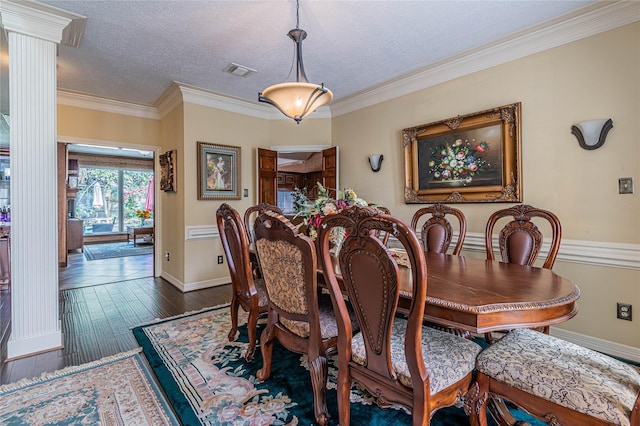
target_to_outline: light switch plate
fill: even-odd
[[[633,178],[631,177],[627,177],[623,178],[619,178],[619,194],[633,194]]]

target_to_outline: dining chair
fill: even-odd
[[[469,413],[471,426],[487,426],[487,404],[497,398],[507,399],[532,415],[551,425],[613,425],[640,426],[640,372],[638,368],[600,353],[548,335],[527,329],[518,329],[509,332],[501,339],[483,351],[477,358],[477,377],[468,395],[471,409]],[[498,410],[497,414],[506,414]]]
[[[547,221],[550,227],[551,233],[550,247],[543,267],[549,269],[553,267],[560,245],[562,233],[560,221],[556,215],[548,211],[528,205],[523,204],[496,211],[489,218],[486,226],[485,237],[487,260],[494,260],[493,231],[496,224],[501,218],[514,218],[500,230],[498,237],[499,248],[503,262],[532,266],[537,258],[543,243],[543,234],[533,222],[532,218],[538,217]]]
[[[424,250],[439,253],[446,253],[448,250],[453,238],[454,232],[452,225],[446,218],[447,215],[455,216],[458,223],[458,228],[457,241],[452,253],[454,255],[459,255],[462,249],[466,234],[466,219],[462,211],[441,203],[439,203],[417,210],[412,217],[411,226],[418,233],[418,225],[423,217],[430,215],[420,228],[420,234]]]
[[[513,218],[498,232],[498,243],[503,263],[513,263],[528,266],[533,266],[539,254],[543,244],[543,234],[532,220],[534,218],[541,218],[547,221],[551,232],[550,243],[548,253],[542,267],[548,269],[552,269],[560,246],[562,233],[560,220],[552,212],[528,205],[522,204],[494,212],[488,220],[485,232],[485,240],[487,260],[494,260],[493,233],[496,224],[503,218]],[[485,333],[485,340],[489,343],[493,342],[492,333]],[[550,333],[547,325],[539,330],[545,333]]]
[[[233,293],[230,308],[231,319],[232,325],[228,337],[231,342],[236,338],[238,324],[238,308],[240,307],[248,313],[247,328],[248,332],[249,346],[244,355],[246,361],[250,361],[254,358],[257,336],[257,318],[268,311],[268,300],[263,279],[254,279],[249,252],[249,245],[246,232],[238,212],[225,202],[216,211],[217,225],[230,272]]]
[[[263,366],[257,373],[257,378],[262,381],[266,380],[270,377],[274,341],[278,341],[287,349],[293,352],[307,354],[314,399],[314,411],[316,422],[321,425],[327,425],[330,417],[327,408],[325,395],[328,371],[327,358],[337,352],[337,327],[330,297],[326,294],[320,294],[317,281],[317,260],[315,244],[312,240],[298,230],[287,218],[272,211],[264,211],[257,218],[254,224],[255,243],[262,272],[268,295],[269,307],[267,324],[261,336],[261,350],[263,358]],[[289,374],[285,370],[280,374]]]
[[[278,206],[267,203],[259,203],[259,204],[251,206],[245,210],[243,218],[244,225],[248,241],[250,247],[252,247],[254,243],[254,239],[252,223],[252,218],[254,221],[256,216],[266,210],[270,210],[279,214],[283,214],[282,210]],[[250,259],[254,276],[254,278],[261,278],[261,275],[258,260],[255,254],[255,251],[250,250]]]
[[[387,245],[390,237],[390,233],[384,232],[378,230],[374,232],[374,235],[382,241],[384,245]],[[390,209],[386,207],[377,205],[373,205],[369,204],[370,207],[372,207],[377,210],[384,214],[390,215],[391,213]]]
[[[422,325],[427,289],[427,267],[424,252],[414,231],[403,220],[376,211],[368,207],[353,206],[339,213],[325,218],[319,234],[323,272],[334,306],[338,327],[338,368],[337,389],[339,424],[345,426],[350,424],[350,389],[352,381],[358,382],[376,397],[378,405],[382,408],[396,403],[412,411],[412,425],[428,425],[435,410],[461,402],[471,383],[477,355],[482,348],[473,341]],[[410,287],[401,289],[399,277],[401,270],[390,251],[372,232],[378,230],[392,234],[404,247],[410,267]],[[329,249],[329,233],[334,226],[344,227],[348,235],[338,255],[336,268]],[[407,317],[397,314],[400,293],[410,294],[412,301]],[[355,312],[356,322],[361,331],[352,336],[353,331],[344,297],[345,293]]]

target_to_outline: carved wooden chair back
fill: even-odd
[[[253,229],[251,221],[261,213],[267,210],[273,211],[279,214],[283,214],[282,210],[278,206],[267,203],[259,203],[259,204],[251,206],[245,211],[243,219],[246,232],[247,232],[247,237],[250,244],[254,243]]]
[[[551,238],[549,252],[542,267],[549,269],[553,267],[560,245],[562,233],[560,221],[556,215],[551,212],[528,205],[517,205],[512,207],[496,211],[490,217],[487,223],[485,234],[486,251],[488,260],[494,260],[493,235],[494,228],[499,219],[506,217],[513,217],[512,221],[508,222],[500,231],[498,237],[499,248],[503,262],[532,266],[538,257],[543,241],[543,234],[531,219],[535,217],[544,219],[549,223],[551,231]]]
[[[301,232],[285,217],[272,211],[267,210],[259,214],[254,224],[255,244],[269,299],[269,312],[267,325],[261,336],[261,349],[263,357],[263,368],[256,373],[259,380],[266,380],[270,377],[273,343],[276,339],[286,348],[294,352],[308,354],[310,371],[314,395],[314,409],[317,423],[324,425],[328,423],[329,416],[326,406],[325,393],[328,369],[326,357],[337,352],[337,332],[330,298],[326,295],[320,298],[317,281],[317,260],[315,243]]]
[[[421,227],[420,232],[423,247],[425,251],[440,253],[446,253],[450,245],[453,238],[454,232],[452,225],[446,218],[447,215],[455,216],[458,223],[458,238],[452,253],[454,255],[459,255],[462,249],[466,234],[466,219],[462,211],[444,204],[438,203],[431,206],[425,207],[418,210],[414,213],[411,223],[411,227],[418,233],[418,224],[423,216],[430,215]]]
[[[267,203],[259,203],[259,204],[249,207],[245,212],[243,217],[244,225],[250,247],[255,243],[254,239],[252,221],[261,213],[268,210],[273,211],[279,214],[283,214],[281,210],[278,206]],[[254,278],[261,278],[260,265],[254,251],[250,251],[250,259],[254,276]]]
[[[427,291],[425,254],[414,231],[402,220],[367,207],[353,206],[337,214],[325,217],[319,235],[324,278],[329,288],[337,318],[339,335],[338,368],[338,408],[341,426],[350,425],[349,397],[352,380],[359,382],[378,398],[378,405],[401,404],[412,411],[414,425],[427,425],[432,414],[439,408],[455,404],[466,392],[471,382],[476,356],[481,349],[477,344],[461,337],[423,326],[423,318]],[[402,272],[392,253],[375,235],[375,230],[392,234],[406,250],[406,263],[412,272],[405,271],[405,282],[400,277]],[[344,227],[348,235],[338,255],[339,279],[329,248],[329,235],[332,227]],[[412,296],[407,320],[396,315],[401,294]],[[361,331],[354,335],[343,295],[348,296]]]
[[[375,232],[374,230],[374,235],[382,241],[384,245],[387,245],[390,237],[390,234],[387,232],[376,230]],[[384,214],[391,215],[390,209],[386,208],[388,207],[381,206],[375,205],[377,206],[373,206],[369,205],[372,207],[376,210],[379,211]]]
[[[254,280],[249,253],[249,245],[243,223],[238,212],[225,202],[216,211],[216,221],[230,273],[233,291],[230,309],[231,313],[232,327],[228,336],[230,341],[234,340],[236,336],[238,323],[238,307],[249,313],[248,320],[249,347],[245,353],[245,358],[249,361],[253,360],[256,344],[256,326],[258,317],[268,311],[268,301],[262,280]]]

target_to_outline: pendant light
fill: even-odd
[[[332,99],[333,95],[331,91],[325,87],[323,83],[319,85],[308,82],[303,66],[302,53],[302,42],[307,36],[307,32],[299,28],[299,0],[296,0],[296,28],[289,31],[288,36],[294,41],[294,58],[296,70],[296,81],[277,84],[267,87],[263,92],[259,93],[258,101],[270,104],[279,110],[286,116],[293,119],[298,124],[306,117],[313,112],[319,107],[329,103]],[[288,80],[293,70],[293,65],[287,78]]]

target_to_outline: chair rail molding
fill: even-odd
[[[193,226],[185,226],[185,240],[212,239],[219,238],[219,233],[216,225],[197,225]]]
[[[640,270],[640,244],[631,244],[580,240],[562,239],[560,249],[556,258],[556,261],[568,262],[586,264],[596,266],[603,266],[636,270]],[[475,233],[467,232],[465,240],[463,250],[479,252],[485,252],[485,237],[483,233]],[[544,242],[540,252],[540,257],[545,259],[549,249],[549,244]],[[497,241],[497,237],[494,237],[494,247],[498,246]]]

